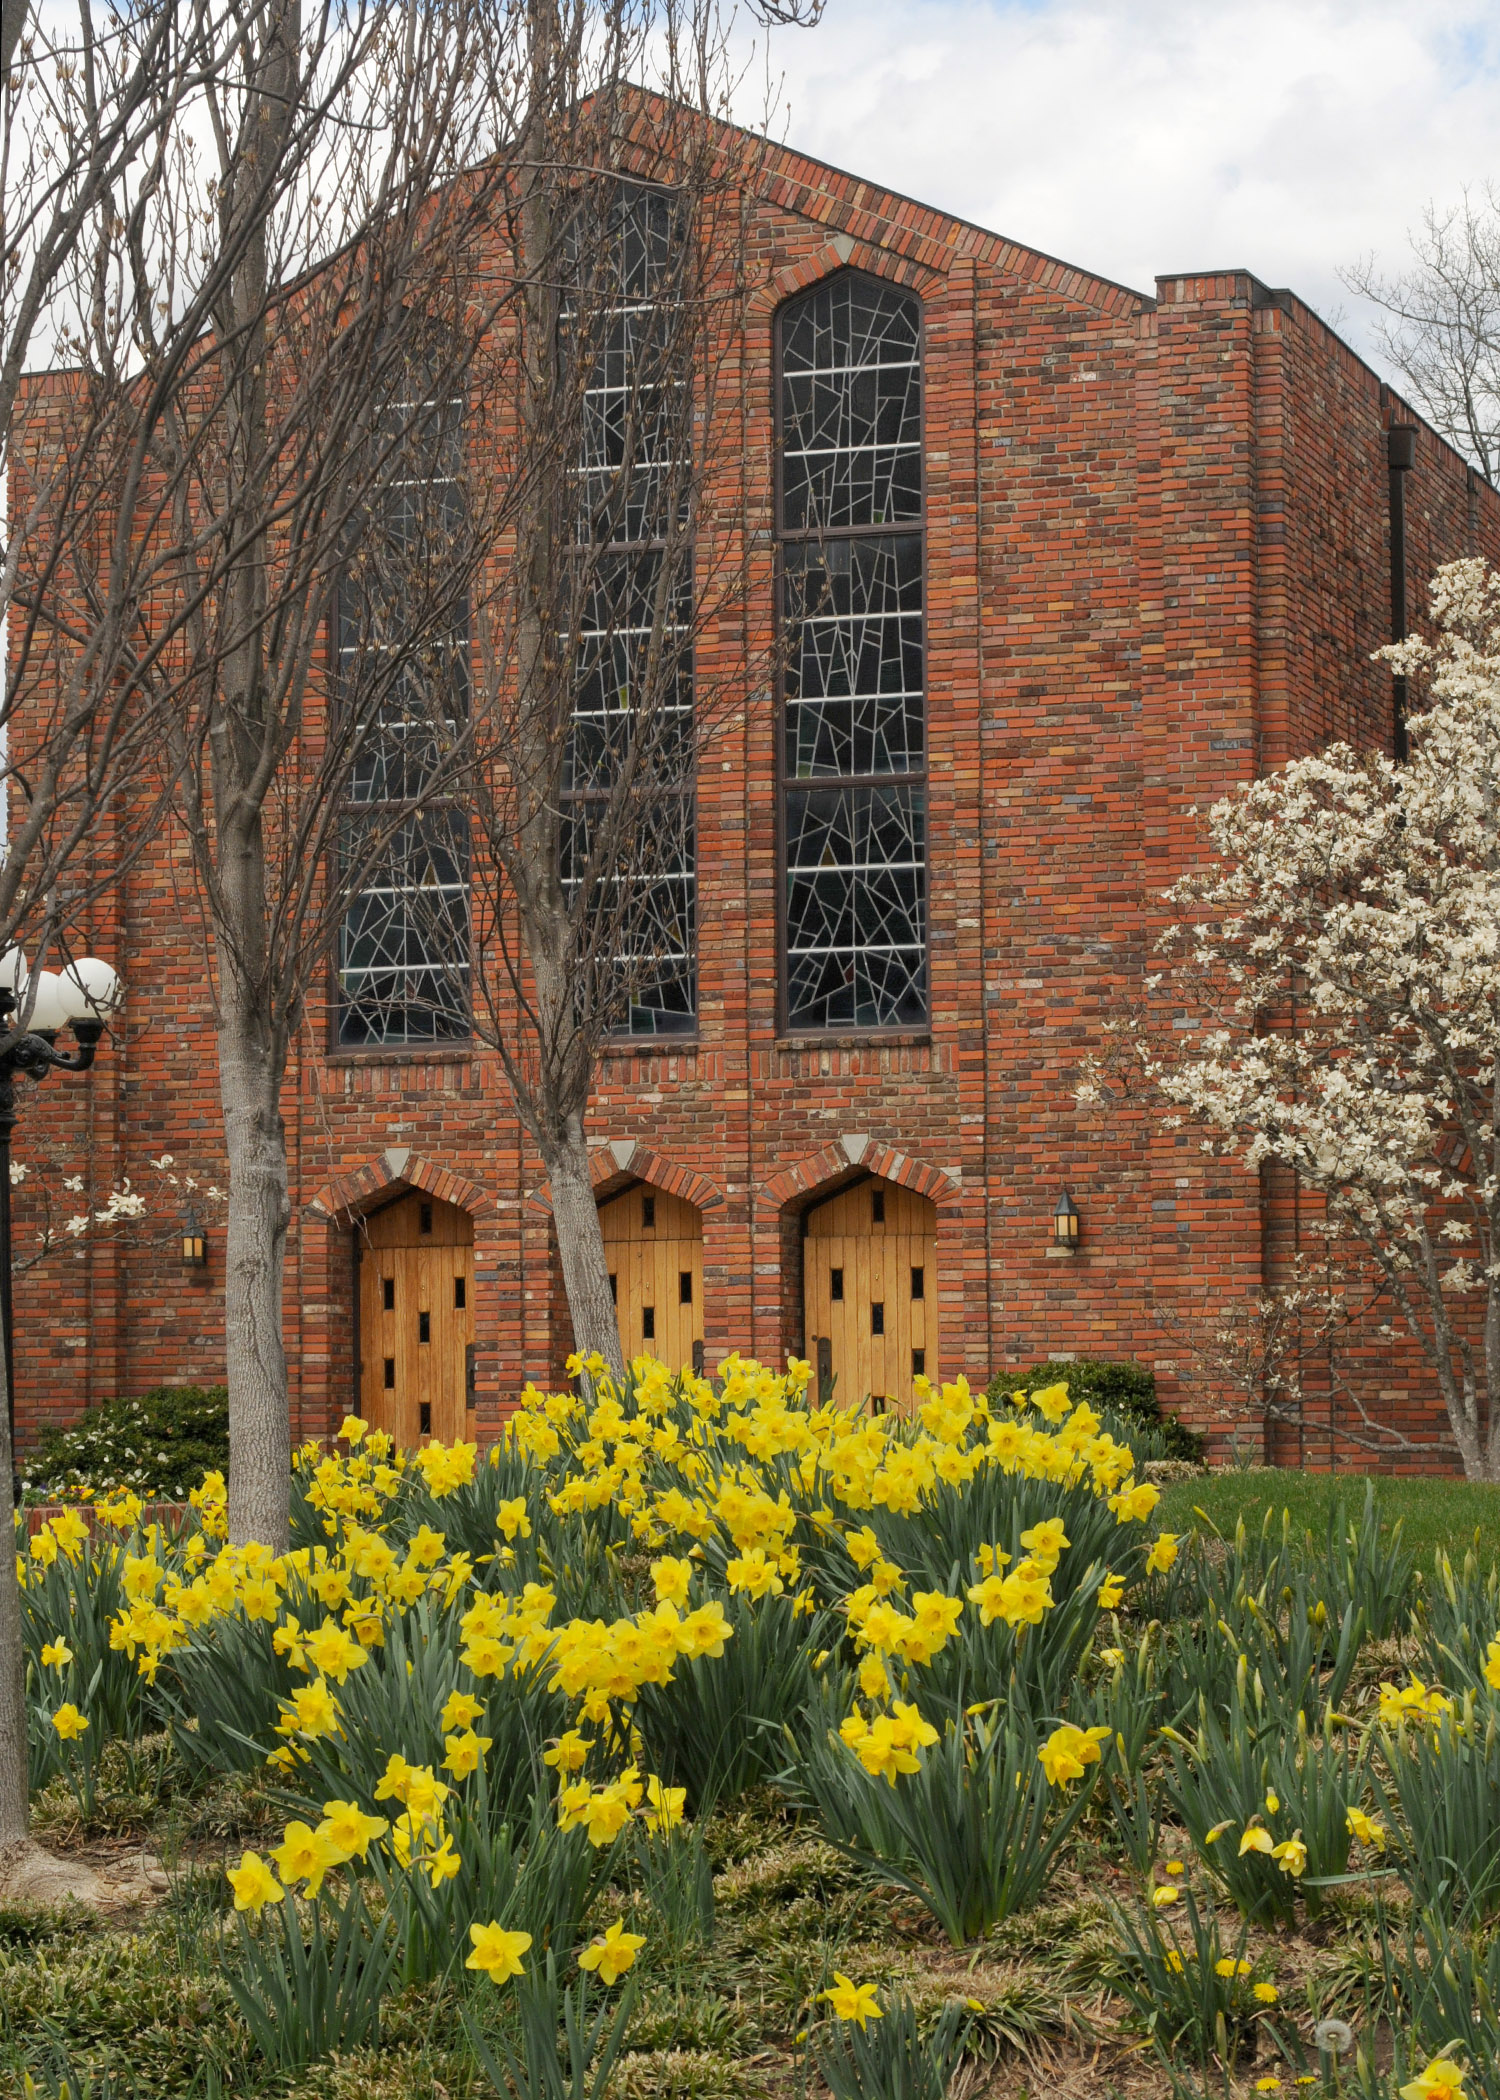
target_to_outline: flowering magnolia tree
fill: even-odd
[[[91,1191],[84,1173],[63,1173],[59,1158],[27,1162],[11,1160],[10,1179],[13,1192],[23,1192],[22,1204],[31,1214],[20,1219],[12,1256],[12,1273],[21,1275],[40,1265],[59,1246],[91,1237],[112,1236],[149,1218],[162,1201],[143,1194],[126,1175],[106,1191]],[[200,1175],[174,1172],[174,1157],[166,1153],[147,1162],[163,1187],[177,1191],[179,1197],[222,1206],[226,1192]],[[174,1209],[172,1217],[149,1236],[164,1242],[177,1238],[180,1228]],[[82,1208],[73,1207],[82,1198]]]
[[[1413,640],[1381,652],[1393,670],[1425,685],[1426,705],[1411,717],[1409,763],[1339,744],[1244,786],[1208,813],[1215,862],[1166,893],[1182,919],[1163,936],[1171,967],[1150,980],[1144,1006],[1114,1025],[1108,1053],[1085,1064],[1079,1095],[1096,1101],[1137,1074],[1207,1133],[1206,1150],[1238,1154],[1251,1169],[1279,1162],[1322,1198],[1324,1233],[1369,1258],[1388,1313],[1383,1333],[1405,1329],[1420,1342],[1468,1477],[1500,1480],[1500,753],[1500,576],[1475,559],[1440,569],[1430,592],[1436,641]],[[1398,1445],[1411,1441],[1349,1391],[1364,1424]]]

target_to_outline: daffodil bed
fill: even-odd
[[[1071,1402],[1065,1385],[988,1397],[920,1381],[909,1416],[813,1405],[802,1364],[781,1375],[732,1357],[710,1381],[639,1360],[622,1391],[584,1365],[586,1398],[527,1390],[499,1445],[398,1451],[352,1418],[334,1448],[297,1454],[291,1552],[226,1545],[224,1482],[208,1474],[170,1537],[124,1492],[50,1519],[21,1555],[37,1826],[54,1843],[150,1838],[167,1864],[165,1897],[120,1921],[0,1917],[0,2074],[45,2094],[508,2094],[552,2100],[799,2093],[940,2100],[944,2092],[1229,2093],[1319,2083],[1377,2100],[1499,2100],[1500,1579],[1470,1562],[1422,1574],[1366,1507],[1336,1512],[1324,1537],[1162,1532],[1122,1424]]]

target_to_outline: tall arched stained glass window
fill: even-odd
[[[905,1028],[927,1021],[925,651],[920,305],[914,297],[875,279],[845,271],[783,308],[779,327],[781,580],[784,660],[780,747],[784,868],[784,1024],[791,1031]]]

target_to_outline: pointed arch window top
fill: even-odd
[[[911,293],[848,270],[819,285],[783,313],[781,330],[782,526],[789,533],[854,530],[916,521],[922,511],[920,304]]]

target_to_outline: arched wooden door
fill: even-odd
[[[822,1202],[806,1215],[803,1247],[805,1343],[819,1386],[826,1392],[831,1379],[834,1395],[842,1404],[865,1399],[904,1408],[911,1404],[913,1377],[924,1373],[936,1377],[939,1368],[936,1278],[936,1210],[930,1201],[888,1181],[872,1177]]]
[[[361,1415],[407,1448],[427,1437],[449,1443],[467,1434],[474,1322],[473,1303],[473,1224],[468,1214],[455,1206],[414,1192],[368,1217],[359,1227],[359,1334]]]
[[[600,1219],[617,1311],[622,1346],[627,1360],[643,1353],[659,1358],[673,1370],[701,1366],[703,1334],[703,1239],[701,1214],[694,1205],[649,1186],[638,1185],[600,1205]]]

